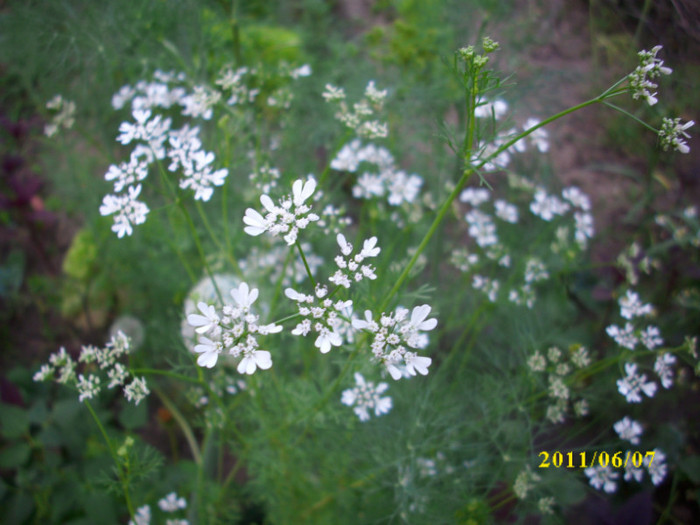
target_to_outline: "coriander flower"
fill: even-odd
[[[654,364],[654,370],[659,377],[662,385],[666,390],[673,386],[674,372],[672,367],[676,362],[676,357],[669,353],[663,353],[658,356]]]
[[[372,280],[376,280],[375,268],[371,265],[362,263],[368,258],[377,256],[380,252],[380,248],[376,246],[377,242],[377,237],[372,237],[364,241],[362,250],[351,258],[353,247],[347,241],[342,233],[338,233],[336,239],[338,244],[341,249],[341,255],[336,256],[335,261],[339,269],[327,280],[337,286],[342,286],[345,288],[350,288],[352,282],[359,282],[365,278]]]
[[[380,397],[388,388],[387,383],[382,382],[376,385],[372,382],[366,381],[360,373],[354,373],[356,387],[342,391],[341,403],[347,406],[351,406],[355,405],[353,409],[360,421],[364,422],[370,420],[370,412],[373,412],[377,416],[388,413],[392,407],[392,399],[389,397]]]
[[[269,369],[272,365],[270,351],[259,349],[257,336],[282,332],[282,326],[273,323],[264,325],[259,324],[259,316],[252,311],[252,307],[259,295],[259,291],[256,287],[251,289],[247,283],[243,282],[229,291],[235,304],[225,304],[219,313],[215,307],[204,302],[198,303],[198,308],[203,315],[191,314],[187,316],[187,321],[199,335],[198,342],[194,347],[194,351],[200,354],[197,360],[199,366],[213,368],[218,361],[219,355],[225,352],[236,358],[241,357],[236,370],[242,374],[253,374],[258,368],[264,370]]]
[[[200,311],[203,315],[193,314],[188,315],[187,319],[189,324],[195,327],[195,331],[200,334],[204,334],[215,328],[219,325],[220,319],[216,312],[216,308],[203,302],[199,302],[197,306]]]
[[[553,195],[548,195],[544,188],[537,188],[535,192],[533,201],[530,205],[531,212],[545,221],[551,221],[555,215],[562,215],[570,210],[570,205]]]
[[[617,381],[618,391],[624,396],[629,403],[640,403],[642,400],[641,392],[645,394],[649,397],[653,397],[657,389],[657,385],[653,382],[648,382],[645,374],[637,375],[637,365],[633,363],[626,363],[624,366],[627,376]]]
[[[94,375],[90,374],[87,378],[81,374],[78,377],[77,387],[79,394],[79,401],[82,402],[86,399],[91,399],[97,395],[100,391],[100,378]]]
[[[663,344],[663,340],[661,336],[659,328],[653,325],[649,325],[640,333],[640,337],[642,342],[649,350],[653,350],[659,346]]]
[[[639,298],[638,294],[629,289],[624,297],[619,298],[619,303],[621,311],[620,313],[623,318],[630,320],[637,317],[651,314],[653,310],[651,304],[643,304]]]
[[[652,483],[657,487],[665,478],[669,469],[665,462],[666,456],[660,449],[656,448],[653,451],[653,457],[645,456],[644,463],[651,478]]]
[[[643,99],[651,106],[655,105],[659,100],[656,98],[657,92],[651,92],[659,86],[651,80],[658,78],[661,74],[669,75],[673,72],[670,68],[663,66],[663,61],[656,57],[657,53],[663,48],[660,45],[655,47],[650,51],[643,50],[638,53],[640,64],[628,77],[633,99]]]
[[[127,525],[150,525],[151,519],[151,513],[150,506],[146,505],[138,508],[134,516],[134,519],[129,521]]]
[[[333,302],[328,296],[328,288],[322,285],[317,285],[313,295],[302,294],[291,288],[285,289],[285,295],[291,300],[296,302],[299,313],[303,318],[291,332],[294,335],[306,336],[313,330],[317,335],[314,344],[323,354],[328,353],[332,348],[342,345],[342,338],[339,331],[342,320],[339,316],[348,308],[352,306],[352,301],[339,301]]]
[[[224,351],[224,344],[220,341],[214,341],[202,335],[199,339],[200,343],[194,346],[194,351],[200,354],[197,360],[197,364],[202,367],[212,368],[216,365],[219,355]]]
[[[544,356],[538,350],[527,359],[527,365],[529,369],[533,372],[541,372],[545,371],[546,367],[546,361]]]
[[[662,126],[658,133],[663,150],[674,149],[685,154],[689,153],[690,149],[687,144],[685,139],[690,139],[690,135],[685,131],[694,125],[694,121],[689,121],[681,125],[681,118],[672,119],[668,118],[664,118],[662,122]]]
[[[590,485],[599,490],[602,489],[607,493],[613,493],[617,490],[617,485],[616,481],[619,477],[619,473],[614,470],[609,466],[603,467],[599,465],[594,467],[589,467],[584,470],[584,474],[589,478]]]
[[[132,382],[124,388],[124,393],[126,398],[129,402],[133,401],[135,405],[138,405],[150,392],[146,384],[146,381],[144,377],[139,378],[134,378]]]
[[[158,505],[162,511],[167,512],[175,512],[181,509],[185,509],[187,505],[186,500],[182,497],[178,497],[176,493],[172,492],[160,500],[158,501]]]
[[[266,194],[261,195],[260,201],[267,212],[264,216],[252,208],[247,208],[243,220],[246,225],[244,231],[253,237],[268,231],[273,236],[283,235],[285,242],[291,246],[296,242],[299,230],[306,228],[310,222],[319,221],[319,216],[311,211],[311,207],[305,204],[306,200],[312,195],[316,187],[316,182],[312,177],[305,182],[299,179],[294,182],[292,188],[292,196],[287,196],[279,201],[279,205],[275,205],[271,198]]]
[[[144,223],[149,210],[148,206],[144,203],[137,200],[142,188],[140,184],[135,187],[129,186],[127,195],[107,195],[103,198],[103,202],[99,209],[101,216],[114,215],[114,223],[111,228],[119,238],[133,233],[133,229],[132,224],[136,225]]]
[[[490,199],[490,193],[487,189],[483,188],[476,188],[471,187],[464,189],[460,194],[459,201],[468,203],[472,206],[476,207]]]
[[[615,325],[611,325],[606,328],[606,333],[615,340],[618,345],[629,349],[630,350],[634,350],[639,341],[634,332],[634,326],[630,323],[626,323],[623,329]]]
[[[370,346],[375,360],[381,362],[394,380],[414,376],[418,374],[427,375],[428,369],[432,362],[431,358],[419,355],[408,349],[421,349],[427,347],[428,340],[427,335],[423,332],[433,330],[437,325],[437,318],[427,319],[431,310],[430,305],[422,305],[414,308],[409,319],[409,310],[400,307],[392,314],[382,313],[378,323],[374,320],[371,311],[365,311],[365,319],[353,319],[352,324],[355,329],[367,331],[374,334],[374,339]]]
[[[641,436],[643,432],[642,425],[626,416],[624,418],[616,422],[613,426],[615,431],[621,439],[628,441],[634,445],[639,445]]]

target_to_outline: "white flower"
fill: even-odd
[[[388,413],[392,407],[392,399],[389,397],[380,397],[388,388],[387,384],[383,382],[376,385],[372,382],[367,382],[359,372],[354,374],[356,385],[354,388],[343,390],[341,398],[341,403],[347,406],[351,406],[355,405],[353,409],[360,421],[366,421],[370,419],[370,411],[379,416]]]
[[[546,361],[543,355],[539,351],[535,351],[535,353],[530,356],[527,360],[527,365],[530,370],[534,372],[543,372],[546,368]]]
[[[134,378],[132,382],[124,388],[124,393],[126,398],[129,402],[133,401],[135,405],[138,405],[150,392],[147,387],[145,377],[139,378]]]
[[[602,488],[606,493],[614,493],[617,488],[617,484],[615,480],[619,478],[619,473],[615,471],[609,466],[602,467],[598,465],[598,466],[586,468],[583,473],[589,478],[590,485],[599,490]]]
[[[663,344],[663,339],[661,338],[660,331],[657,326],[649,325],[642,331],[640,335],[642,342],[649,350],[653,350],[659,346]]]
[[[664,66],[662,61],[656,57],[657,53],[661,50],[662,46],[656,46],[650,51],[643,50],[639,52],[640,64],[628,77],[630,86],[632,91],[632,95],[635,100],[641,98],[651,106],[657,104],[656,92],[650,92],[658,86],[651,80],[658,77],[662,74],[667,75],[671,74],[672,70]]]
[[[246,353],[236,369],[240,373],[244,373],[250,375],[254,373],[257,367],[263,370],[269,369],[272,365],[271,356],[270,352],[263,350],[250,350],[243,353]]]
[[[259,292],[258,288],[249,289],[248,283],[242,282],[238,289],[234,288],[230,291],[232,297],[239,307],[247,311],[256,300],[258,298]]]
[[[245,212],[245,215],[243,219],[244,223],[248,225],[244,228],[244,232],[252,236],[256,236],[266,232],[269,226],[268,223],[262,215],[252,208],[248,208]]]
[[[399,205],[403,202],[412,203],[419,193],[423,183],[423,179],[419,176],[415,174],[408,176],[402,171],[395,171],[389,179],[388,188],[389,195],[388,198],[388,204],[395,206]]]
[[[676,361],[676,357],[669,353],[664,353],[658,356],[654,364],[654,369],[661,381],[662,386],[666,389],[672,388],[673,384],[674,371],[672,366]]]
[[[664,480],[667,474],[668,468],[665,462],[666,456],[660,449],[656,448],[653,451],[653,457],[645,455],[644,462],[653,484],[657,486]]]
[[[555,215],[562,215],[568,211],[570,207],[569,205],[553,195],[548,195],[546,191],[542,188],[537,188],[535,192],[533,201],[530,205],[530,209],[532,213],[546,221],[551,221]]]
[[[140,224],[144,223],[149,210],[146,204],[137,200],[141,190],[141,185],[128,187],[128,194],[119,196],[115,195],[106,195],[99,210],[101,215],[115,215],[114,219],[114,223],[111,229],[121,238],[125,235],[131,235],[133,232],[132,224]]]
[[[638,294],[629,289],[624,297],[619,298],[619,303],[621,311],[621,316],[626,319],[630,320],[636,317],[651,314],[653,310],[651,304],[643,304],[639,298]]]
[[[79,401],[81,402],[87,399],[91,399],[97,395],[100,391],[100,378],[91,374],[86,378],[81,373],[78,377],[77,387],[79,394]]]
[[[575,186],[565,188],[562,192],[562,196],[567,200],[575,207],[579,208],[584,211],[590,211],[591,205],[590,198],[577,187]]]
[[[316,339],[314,345],[319,348],[320,352],[324,354],[329,352],[332,346],[336,346],[337,347],[342,345],[342,339],[336,331],[332,331],[325,327],[320,330],[320,335]]]
[[[189,324],[195,327],[195,331],[200,334],[204,334],[219,326],[220,319],[216,313],[216,308],[203,302],[199,302],[197,306],[200,311],[203,315],[193,314],[188,315],[187,319]]]
[[[412,376],[415,376],[417,372],[424,376],[428,374],[428,369],[432,362],[431,357],[420,356],[413,352],[405,352],[403,356],[407,372]]]
[[[409,329],[426,331],[433,330],[437,325],[437,319],[433,318],[426,320],[432,308],[426,304],[414,308],[412,312],[410,321],[408,324]]]
[[[316,182],[312,177],[305,182],[301,180],[296,180],[293,184],[292,190],[293,192],[293,199],[294,205],[298,207],[303,205],[303,204],[313,193],[316,187]]]
[[[642,481],[644,473],[643,468],[635,467],[633,461],[627,461],[625,468],[624,480],[628,482],[634,480],[639,483]],[[626,454],[632,454],[632,451],[627,451]]]
[[[483,203],[488,201],[490,197],[490,194],[488,190],[484,188],[475,188],[469,187],[462,191],[459,197],[459,201],[468,203],[472,206],[476,207]]]
[[[322,95],[326,102],[331,102],[343,100],[345,99],[345,93],[343,88],[339,88],[334,86],[330,84],[326,84],[324,93]]]
[[[182,497],[178,497],[176,493],[172,492],[157,502],[160,508],[163,512],[174,512],[178,510],[186,508],[186,500]]]
[[[638,342],[638,338],[634,334],[634,326],[630,323],[626,323],[625,327],[621,328],[615,325],[611,325],[606,328],[607,334],[614,339],[617,344],[630,350],[634,350]]]
[[[306,228],[310,222],[319,221],[319,216],[310,212],[312,208],[304,203],[313,193],[316,187],[316,182],[312,177],[305,182],[297,179],[293,184],[293,196],[281,199],[279,205],[275,205],[271,198],[266,194],[261,195],[260,200],[267,213],[264,217],[252,208],[247,208],[243,220],[246,225],[244,231],[250,235],[255,236],[268,232],[274,236],[282,235],[289,246],[293,245],[296,241],[299,230]]]
[[[624,418],[616,422],[613,426],[615,431],[621,439],[628,441],[632,444],[637,445],[640,443],[640,437],[643,432],[642,425],[626,416]]]
[[[312,75],[312,69],[309,64],[305,64],[295,69],[290,72],[290,76],[295,79],[302,77],[306,77]]]
[[[664,117],[661,129],[658,134],[661,142],[662,147],[665,151],[671,148],[685,154],[689,153],[690,149],[687,144],[685,139],[689,139],[690,135],[685,131],[694,125],[694,121],[689,121],[681,125],[681,118],[669,119]]]
[[[223,351],[223,344],[217,341],[213,341],[206,337],[203,336],[199,338],[200,344],[195,345],[194,351],[201,354],[196,361],[199,366],[210,368],[214,367],[218,359],[219,354]]]
[[[149,505],[145,505],[138,508],[134,516],[134,520],[129,520],[129,525],[150,525],[151,517],[151,511]]]
[[[653,382],[646,382],[646,374],[637,375],[637,365],[633,363],[625,363],[625,371],[627,376],[621,379],[617,380],[618,391],[624,396],[629,403],[640,403],[642,400],[641,392],[645,394],[649,397],[653,397],[657,389],[657,385]]]
[[[502,220],[513,224],[517,223],[519,214],[516,206],[505,201],[499,199],[494,202],[495,211],[495,215]]]

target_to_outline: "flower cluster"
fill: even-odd
[[[634,481],[641,483],[643,479],[645,468],[649,475],[652,483],[656,486],[660,485],[666,477],[668,471],[668,467],[665,461],[667,456],[660,449],[655,448],[652,454],[646,453],[640,467],[635,466],[633,461],[627,461],[624,470],[623,480],[629,482]],[[589,480],[589,484],[598,490],[602,490],[607,493],[611,494],[616,492],[620,476],[619,472],[609,465],[604,467],[600,465],[595,465],[585,469],[584,473]],[[633,451],[625,451],[625,455],[631,455]]]
[[[317,335],[314,344],[324,354],[329,352],[331,348],[341,346],[343,342],[340,327],[345,321],[340,316],[353,305],[351,300],[344,301],[340,300],[333,302],[328,296],[328,287],[317,284],[313,295],[307,295],[290,288],[285,289],[285,294],[288,298],[297,303],[298,312],[303,319],[292,331],[292,335],[306,336],[313,330]]]
[[[237,287],[230,290],[230,294],[234,301],[235,305],[225,304],[219,313],[215,306],[202,302],[197,305],[200,313],[188,315],[187,320],[199,335],[199,344],[195,345],[194,351],[200,354],[197,360],[199,366],[210,368],[215,366],[219,357],[224,351],[235,358],[241,358],[236,369],[242,374],[253,374],[257,368],[265,370],[272,366],[270,351],[260,350],[257,336],[281,332],[282,326],[273,323],[265,325],[259,324],[259,316],[254,313],[251,307],[260,294],[257,288],[250,289],[247,283],[243,282]]]
[[[506,131],[500,132],[494,137],[481,143],[478,150],[471,159],[473,165],[478,166],[480,170],[488,172],[498,171],[508,167],[514,154],[527,152],[529,146],[534,148],[541,153],[546,153],[549,149],[549,139],[548,132],[543,128],[537,127],[540,123],[539,119],[530,116],[520,128],[512,127]],[[492,119],[496,121],[500,120],[508,114],[508,103],[501,99],[490,101],[483,99],[478,99],[474,114],[477,119]],[[520,133],[531,130],[525,140],[520,140],[497,154],[495,153],[509,141]]]
[[[75,116],[76,106],[74,102],[65,99],[60,95],[56,95],[46,103],[46,108],[54,112],[50,122],[45,125],[44,132],[47,137],[52,137],[58,132],[60,128],[71,129],[75,121]]]
[[[370,381],[366,381],[364,377],[359,373],[354,374],[356,386],[342,391],[341,403],[347,406],[352,406],[355,413],[362,422],[369,421],[371,412],[378,416],[388,413],[392,407],[392,399],[389,397],[380,397],[388,388],[388,384],[383,382],[376,385]]]
[[[394,158],[388,150],[370,143],[363,146],[359,139],[355,139],[342,147],[331,163],[331,168],[335,170],[355,173],[359,171],[361,165],[370,170],[361,173],[352,189],[353,197],[360,199],[367,199],[383,197],[387,194],[387,203],[392,206],[398,206],[404,203],[413,203],[419,195],[423,182],[423,178],[416,174],[408,174],[404,171],[397,168]]]
[[[662,126],[658,133],[661,145],[665,152],[669,149],[673,149],[685,154],[689,153],[690,149],[685,141],[691,136],[685,131],[694,125],[694,121],[689,121],[682,124],[680,118],[670,119],[672,118],[664,118],[662,122]]]
[[[203,86],[195,86],[191,93],[181,86],[171,84],[181,84],[186,80],[185,75],[156,71],[153,82],[140,81],[135,87],[125,86],[112,98],[112,105],[119,110],[131,101],[132,122],[126,121],[121,123],[117,140],[123,145],[136,144],[127,161],[109,166],[104,180],[113,182],[113,194],[105,195],[99,213],[104,216],[113,216],[114,223],[111,229],[120,237],[133,234],[133,226],[144,223],[150,208],[138,199],[142,188],[141,182],[147,178],[151,164],[169,158],[168,170],[172,172],[181,171],[178,185],[181,189],[193,191],[195,200],[210,201],[215,187],[223,185],[228,174],[227,168],[214,168],[215,154],[203,149],[199,136],[200,128],[186,123],[179,129],[173,128],[173,120],[155,112],[159,110],[167,111],[174,106],[181,106],[181,116],[209,120],[213,112],[212,108],[219,100],[221,94]]]
[[[368,331],[374,335],[371,347],[374,359],[381,362],[394,380],[398,380],[404,377],[415,376],[417,372],[423,375],[428,375],[428,368],[432,362],[431,358],[419,355],[408,349],[424,349],[428,343],[428,337],[424,332],[432,330],[437,326],[437,319],[428,317],[432,308],[426,304],[414,308],[410,314],[408,309],[400,307],[392,314],[381,313],[378,322],[373,319],[372,311],[366,310],[364,319],[353,319],[352,324],[355,329]]]
[[[620,347],[632,354],[640,345],[657,357],[652,366],[663,387],[667,389],[673,387],[676,358],[672,353],[656,350],[664,344],[659,327],[652,324],[641,323],[637,320],[654,314],[654,307],[648,303],[644,303],[636,292],[629,290],[619,300],[620,314],[626,321],[623,327],[613,324],[606,328],[606,332]],[[643,394],[649,397],[653,397],[657,390],[657,385],[652,381],[648,381],[646,374],[639,372],[637,363],[630,361],[624,364],[625,376],[617,381],[618,390],[626,399],[630,403],[641,403]]]
[[[307,64],[295,68],[286,63],[281,63],[273,72],[261,67],[240,67],[235,69],[231,66],[224,66],[215,82],[222,89],[222,94],[227,97],[226,102],[229,106],[238,107],[258,101],[270,108],[279,108],[286,109],[290,107],[294,95],[287,85],[291,81],[310,76],[312,72],[311,67]]]
[[[700,223],[696,206],[688,206],[679,213],[673,215],[665,214],[658,214],[655,218],[655,223],[665,231],[673,242],[682,247],[689,247],[700,248]]]
[[[158,501],[158,506],[162,512],[167,515],[173,514],[185,509],[187,505],[185,498],[179,497],[174,491]],[[143,505],[137,509],[133,519],[128,522],[129,525],[151,525],[152,513],[149,505]],[[189,525],[189,521],[185,519],[180,519],[168,517],[165,520],[165,525]]]
[[[624,418],[616,422],[613,427],[620,439],[627,441],[634,445],[640,445],[640,437],[643,432],[641,424],[633,420],[626,415]]]
[[[513,226],[521,220],[521,211],[515,203],[501,198],[491,201],[491,192],[485,188],[468,187],[460,193],[459,200],[471,206],[464,217],[468,227],[467,232],[476,245],[472,251],[460,247],[453,253],[451,259],[453,264],[462,271],[472,273],[472,287],[480,291],[492,302],[496,302],[502,293],[513,303],[533,308],[536,298],[535,288],[538,283],[549,280],[549,263],[535,256],[512,259],[511,254],[512,246],[507,246],[501,239],[500,234],[505,233],[505,239],[512,238]],[[573,237],[569,234],[570,228],[565,222],[558,228],[552,250],[556,265],[562,251],[567,257],[578,252],[573,247],[583,250],[592,234],[592,216],[589,212],[591,207],[589,198],[577,187],[564,188],[561,198],[546,193],[544,189],[528,185],[516,186],[515,180],[511,185],[513,189],[534,192],[534,199],[530,206],[532,212],[549,222],[557,215],[562,215],[575,208],[573,216]],[[512,269],[505,278],[512,288],[503,291],[499,277],[494,271],[494,264],[503,268],[510,268],[514,263],[522,268],[520,282],[514,281]]]
[[[637,100],[641,98],[651,106],[655,105],[659,101],[656,97],[657,93],[652,91],[659,87],[653,81],[661,76],[661,74],[668,75],[672,73],[671,69],[663,65],[663,61],[657,58],[657,53],[663,48],[659,44],[650,51],[643,50],[638,53],[640,62],[636,69],[628,76],[629,83],[632,93],[633,99]]]
[[[347,241],[342,233],[337,233],[337,241],[341,251],[341,255],[336,256],[335,260],[338,270],[327,280],[337,286],[342,286],[347,289],[351,286],[352,281],[359,282],[365,278],[372,280],[376,279],[375,269],[372,265],[366,264],[361,264],[368,258],[375,257],[380,253],[380,249],[377,245],[377,237],[372,237],[364,241],[362,250],[351,258],[353,251],[353,246]]]
[[[286,243],[291,246],[296,243],[299,231],[306,228],[310,222],[319,221],[319,216],[311,211],[311,205],[304,204],[314,192],[317,182],[311,177],[305,182],[299,179],[293,183],[291,196],[286,196],[279,200],[279,206],[274,203],[267,193],[260,196],[260,201],[266,211],[265,217],[252,208],[247,208],[243,220],[246,225],[244,231],[248,234],[254,236],[267,232],[274,236],[282,235]]]
[[[137,405],[150,393],[144,378],[133,377],[129,383],[131,375],[128,368],[118,361],[129,354],[131,349],[131,343],[129,338],[121,332],[117,332],[103,348],[99,348],[92,346],[82,346],[77,363],[63,347],[49,357],[49,363],[41,366],[40,370],[35,373],[33,377],[35,382],[45,381],[53,378],[59,383],[73,386],[77,388],[80,402],[93,398],[99,394],[102,384],[107,383],[107,388],[122,387],[125,398]],[[79,363],[85,364],[83,373],[78,374],[76,370]],[[88,373],[89,369],[96,373]]]
[[[575,370],[590,366],[591,360],[588,350],[582,346],[575,345],[571,347],[567,358],[559,348],[555,347],[549,348],[545,356],[538,350],[528,358],[527,365],[531,372],[539,374],[547,374],[548,396],[551,402],[546,411],[546,417],[553,423],[563,423],[571,405],[575,416],[580,417],[587,415],[588,411],[588,404],[585,398],[581,397],[576,399],[572,386],[575,382]]]
[[[327,83],[323,96],[326,102],[332,103],[337,106],[336,119],[352,130],[360,137],[368,139],[385,138],[388,134],[387,124],[375,119],[375,113],[381,112],[387,95],[387,90],[378,90],[372,80],[367,85],[363,97],[350,108],[347,103],[344,89]]]

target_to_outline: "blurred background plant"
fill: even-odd
[[[308,173],[316,174],[321,202],[337,206],[318,233],[299,236],[308,267],[319,281],[333,272],[324,268],[337,252],[333,229],[340,226],[352,244],[376,234],[382,252],[373,260],[379,279],[354,285],[355,315],[379,308],[466,167],[461,142],[470,115],[459,78],[450,72],[454,51],[489,35],[501,43],[488,66],[503,75],[479,103],[475,143],[487,148],[493,138],[597,95],[637,65],[636,51],[663,44],[662,57],[675,73],[662,83],[657,106],[615,100],[623,110],[658,127],[664,114],[699,121],[693,97],[700,78],[696,6],[689,2],[622,2],[365,1],[177,2],[7,2],[0,7],[0,100],[2,149],[0,279],[2,362],[0,519],[8,523],[144,523],[187,518],[192,523],[510,522],[540,516],[545,522],[566,523],[620,519],[689,523],[700,518],[698,383],[690,338],[699,334],[698,143],[693,137],[689,156],[663,154],[652,132],[609,108],[591,107],[546,127],[549,136],[486,173],[476,174],[416,262],[392,306],[430,304],[439,323],[426,352],[433,358],[429,376],[399,382],[351,359],[370,382],[387,381],[392,410],[363,423],[341,400],[341,392],[356,386],[340,348],[320,357],[310,338],[264,339],[275,366],[245,378],[226,360],[210,370],[198,368],[184,331],[198,301],[216,304],[244,279],[261,290],[255,313],[270,322],[294,315],[283,294],[286,287],[311,293],[310,277],[298,252],[243,232],[243,212],[264,193],[279,197]],[[168,83],[170,89],[214,88],[227,67],[243,68],[249,105],[218,104],[211,120],[200,120],[200,141],[229,175],[207,203],[170,191],[155,168],[141,194],[151,211],[131,236],[118,240],[99,208],[108,187],[103,174],[128,158],[116,140],[121,122],[133,120],[129,104],[117,111],[109,104],[123,86],[155,81],[154,72],[184,72],[184,81]],[[329,167],[353,137],[322,98],[325,84],[344,87],[348,100],[360,100],[369,80],[389,92],[383,114],[390,132],[377,146],[395,171],[422,179],[416,199],[356,198],[365,173],[380,175],[381,165],[366,154],[355,169]],[[129,370],[147,377],[152,396],[134,406],[110,389],[91,400],[94,419],[68,388],[31,379],[61,345],[76,359],[83,345],[105,345],[115,324],[133,339]],[[655,354],[627,353],[605,330],[620,320],[620,301],[631,287],[655,308],[652,320],[676,358],[675,387],[633,406],[617,390],[629,357],[652,378]],[[540,451],[627,450],[614,424],[626,415],[643,423],[640,450],[662,450],[669,471],[658,482],[623,480],[622,469],[601,488],[581,469],[542,469]],[[543,207],[554,202],[570,208],[546,220]],[[586,235],[587,211],[593,213],[595,236]],[[169,108],[162,115],[182,124],[181,114]],[[369,346],[369,337],[356,334],[355,347]],[[572,196],[571,187],[580,188],[591,204]],[[173,491],[186,498],[184,510],[176,497],[161,504]],[[51,138],[44,133],[51,122],[58,125]]]

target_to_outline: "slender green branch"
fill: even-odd
[[[315,288],[316,287],[316,283],[309,266],[305,256],[302,248],[298,241],[295,244],[298,250],[301,257],[307,273],[313,287]]]
[[[610,108],[623,114],[645,127],[656,134],[658,134],[658,130],[648,124],[641,119],[624,109],[606,100],[603,100],[602,103]]]
[[[129,514],[133,517],[134,515],[134,508],[131,499],[128,487],[128,481],[123,472],[120,460],[108,435],[102,423],[88,400],[84,400],[84,403],[87,407],[93,419],[97,425],[107,445],[115,465],[118,477],[123,491]]]
[[[201,468],[202,462],[202,458],[200,450],[192,429],[182,414],[172,401],[158,388],[152,387],[154,391],[168,411],[172,414],[173,417],[180,427],[189,447],[196,464]]]

